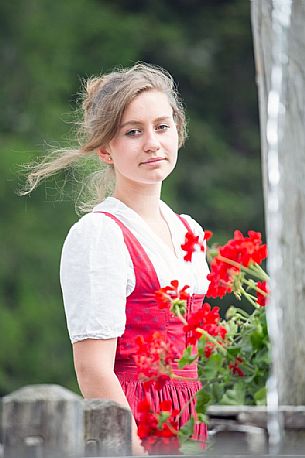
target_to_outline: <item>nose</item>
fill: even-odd
[[[151,130],[147,131],[145,136],[144,137],[144,151],[146,152],[157,151],[160,149],[160,145],[157,132],[153,129],[149,129]]]

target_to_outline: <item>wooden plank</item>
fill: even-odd
[[[85,450],[86,456],[125,456],[131,454],[131,414],[129,410],[112,401],[100,400],[84,400],[85,443]]]
[[[32,385],[22,388],[3,398],[2,405],[4,458],[64,458],[72,456],[76,458],[84,454],[83,441],[84,434],[83,423],[83,409],[81,397],[60,386],[59,385]]]

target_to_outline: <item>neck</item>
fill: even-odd
[[[121,186],[120,187],[116,186],[114,191],[113,196],[118,199],[141,216],[145,221],[155,220],[160,217],[160,211],[159,206],[161,190],[161,182],[159,186],[153,185],[141,186],[128,186],[128,190]]]

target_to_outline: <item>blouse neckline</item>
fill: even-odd
[[[160,199],[159,202],[159,207],[161,214],[169,229],[173,247],[175,252],[151,229],[149,225],[136,211],[132,209],[120,200],[112,196],[109,196],[102,202],[95,207],[92,211],[100,210],[100,206],[103,205],[103,210],[114,211],[116,215],[120,215],[122,212],[122,216],[126,216],[126,213],[129,213],[145,231],[149,233],[153,240],[163,249],[164,249],[177,261],[183,260],[183,253],[181,247],[181,243],[183,243],[176,234],[175,228],[171,216],[175,218],[182,224],[176,214],[169,208],[167,204]]]

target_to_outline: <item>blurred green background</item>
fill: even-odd
[[[257,96],[250,17],[250,2],[245,0],[118,0],[12,0],[0,4],[1,108],[0,112],[1,224],[0,355],[0,397],[27,383],[57,383],[77,391],[59,283],[59,263],[62,244],[70,226],[78,219],[71,194],[73,186],[68,182],[63,193],[61,187],[66,177],[49,180],[29,197],[18,197],[16,192],[25,179],[20,174],[20,165],[46,153],[48,145],[58,146],[71,143],[71,113],[75,110],[82,79],[93,74],[111,70],[115,65],[128,66],[139,60],[163,66],[173,74],[186,107],[189,123],[189,139],[181,151],[176,171],[164,185],[163,198],[178,212],[189,213],[205,227],[215,231],[214,241],[221,242],[231,236],[236,227],[245,232],[250,229],[264,231]]]

